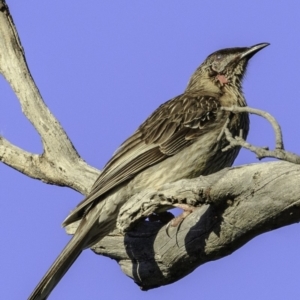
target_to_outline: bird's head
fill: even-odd
[[[212,90],[212,92],[216,92],[227,85],[241,88],[242,80],[246,70],[247,64],[250,58],[259,51],[269,45],[268,43],[262,43],[249,47],[230,48],[219,50],[209,55],[192,76],[187,87],[186,91],[194,91],[203,89],[203,88]]]

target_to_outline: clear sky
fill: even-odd
[[[7,0],[25,50],[28,63],[33,76],[48,106],[64,127],[82,157],[90,164],[101,169],[121,142],[130,135],[147,116],[162,103],[179,94],[184,90],[190,76],[196,68],[211,52],[225,47],[248,46],[262,42],[268,42],[272,45],[258,53],[250,63],[244,83],[244,92],[249,105],[268,111],[276,117],[282,126],[286,150],[300,153],[299,127],[300,93],[299,84],[300,54],[300,1],[242,1],[238,0],[182,1],[169,0],[117,1],[33,1]],[[124,275],[115,261],[104,257],[97,256],[88,250],[84,251],[51,295],[50,299],[142,299],[224,299],[263,300],[299,299],[300,242],[299,223],[259,236],[231,255],[223,259],[203,265],[182,280],[171,285],[144,292],[140,291],[133,281]],[[61,227],[61,222],[83,197],[79,194],[67,188],[51,186],[29,178],[0,163],[1,216],[0,221],[0,299],[26,299],[32,290],[67,242],[69,238]],[[42,149],[39,137],[32,126],[22,114],[19,104],[7,83],[1,78],[0,82],[1,100],[0,123],[0,134],[27,151],[41,153]],[[248,141],[261,146],[274,146],[274,135],[267,122],[251,116],[251,130]],[[253,154],[243,150],[235,161],[236,165],[258,162]]]

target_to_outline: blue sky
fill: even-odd
[[[47,105],[64,127],[79,153],[90,164],[101,169],[115,150],[155,108],[184,90],[189,78],[198,65],[213,51],[226,47],[249,46],[262,42],[268,42],[272,45],[263,50],[251,60],[244,82],[244,90],[249,106],[266,110],[275,116],[282,126],[286,150],[299,153],[299,109],[300,91],[299,87],[300,5],[298,1],[172,1],[69,1],[29,1],[7,0],[21,39],[32,74]],[[83,253],[62,280],[49,299],[164,299],[169,296],[176,300],[184,298],[215,299],[300,299],[299,283],[300,253],[299,225],[296,224],[259,236],[228,257],[202,266],[180,281],[168,286],[142,293],[132,281],[123,274],[115,261],[95,255],[88,249]],[[67,188],[51,186],[29,178],[0,163],[1,216],[0,221],[1,248],[0,253],[0,299],[25,299],[62,249],[69,239],[61,227],[61,222],[83,197],[79,194]],[[41,153],[42,149],[39,137],[29,122],[22,114],[19,103],[6,82],[1,78],[0,83],[1,97],[0,134],[20,147],[35,153]],[[274,136],[269,124],[258,117],[251,117],[251,129],[248,141],[257,145],[274,147]],[[238,165],[258,162],[252,153],[242,150],[234,165]]]

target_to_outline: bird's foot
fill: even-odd
[[[193,212],[195,211],[195,209],[197,208],[187,204],[174,204],[172,205],[178,208],[180,208],[184,211],[179,216],[175,217],[167,224],[166,228],[166,232],[169,237],[170,237],[169,232],[169,228],[170,226],[179,228],[184,219]]]

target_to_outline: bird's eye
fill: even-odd
[[[221,53],[220,55],[219,53],[216,57],[217,60],[220,60],[222,57]]]
[[[213,77],[214,75],[215,77],[218,73],[214,70],[213,70],[212,66],[209,70],[209,76]]]

